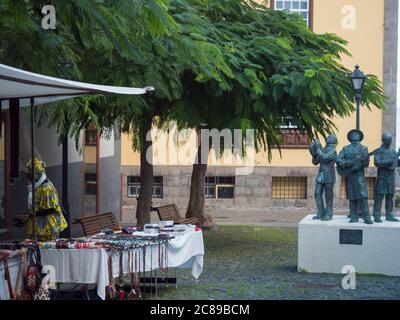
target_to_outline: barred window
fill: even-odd
[[[135,197],[139,196],[140,188],[140,177],[136,176],[129,176],[127,177],[128,181],[128,197]]]
[[[205,177],[205,197],[208,198],[215,198],[216,193],[215,190],[215,183],[216,177]]]
[[[290,11],[288,12],[299,14],[304,20],[307,24],[307,26],[309,26],[310,14],[310,1],[308,0],[275,0],[275,4],[274,8],[275,10],[279,10]]]
[[[161,176],[156,176],[154,177],[153,188],[153,197],[156,198],[162,198],[163,196],[163,177]]]
[[[375,191],[376,177],[366,177],[367,186],[368,194],[368,199],[373,200],[375,195]],[[345,184],[345,178],[343,177],[341,177],[340,196],[341,199],[347,199],[346,189]]]
[[[272,199],[307,199],[307,177],[272,177]]]
[[[234,198],[235,176],[206,176],[205,179],[205,198],[230,199]]]
[[[140,180],[140,176],[127,176],[127,181],[128,197],[132,198],[134,197],[138,197],[140,192],[141,183]],[[153,185],[153,192],[152,197],[157,198],[162,198],[163,196],[163,177],[161,176],[154,176]]]

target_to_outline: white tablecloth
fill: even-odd
[[[97,293],[101,299],[105,299],[106,295],[105,290],[109,283],[108,262],[108,258],[111,252],[104,249],[41,249],[42,264],[46,265],[50,265],[54,266],[56,273],[56,282],[63,283],[72,283],[93,284],[97,284]],[[167,268],[173,268],[174,267],[191,269],[192,276],[197,280],[203,269],[204,245],[202,231],[196,231],[192,230],[169,241],[167,247]],[[145,260],[145,270],[148,271],[158,269],[158,245],[146,247]],[[143,271],[143,249],[123,250],[123,274],[128,273],[128,268],[129,254],[130,251],[131,255],[135,253],[140,254],[140,270]],[[119,276],[119,256],[113,254],[113,277]],[[132,262],[130,270],[135,271],[134,263]]]

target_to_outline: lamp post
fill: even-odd
[[[357,105],[356,110],[356,129],[360,130],[360,107],[362,90],[365,82],[366,77],[365,76],[363,72],[359,69],[359,65],[356,65],[354,70],[351,75],[352,86],[355,94],[355,100]]]

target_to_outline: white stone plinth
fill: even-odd
[[[371,225],[364,224],[361,218],[359,223],[349,223],[349,219],[345,216],[334,216],[333,220],[329,221],[312,220],[313,215],[308,215],[299,223],[298,230],[298,270],[314,273],[342,273],[343,266],[350,265],[354,266],[357,273],[367,273],[380,274],[394,276],[400,276],[400,222],[388,222],[382,217],[383,223],[375,223]],[[339,244],[340,229],[362,230],[362,244]]]

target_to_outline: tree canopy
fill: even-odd
[[[101,0],[90,1],[80,0],[53,0],[49,1],[39,0],[18,1],[8,0],[0,0],[0,44],[0,61],[18,67],[55,76],[84,77],[78,66],[82,61],[82,53],[86,50],[95,46],[102,48],[104,54],[111,48],[116,49],[121,57],[130,57],[143,54],[141,48],[149,43],[146,34],[159,35],[167,32],[168,28],[176,26],[167,11],[167,0],[121,0],[117,1]],[[41,11],[45,5],[53,5],[56,10],[56,30],[46,30],[42,28],[42,20],[44,16]],[[66,64],[72,67],[66,73],[64,68]]]
[[[252,1],[234,0],[180,0],[68,1],[58,0],[50,1],[57,9],[57,30],[41,29],[41,7],[47,3],[37,0],[27,2],[0,0],[1,62],[42,73],[104,84],[137,86],[152,85],[156,88],[155,96],[149,99],[118,97],[80,99],[76,114],[69,114],[72,132],[76,134],[90,121],[102,127],[109,127],[118,119],[126,130],[141,117],[163,115],[167,120],[177,119],[181,127],[196,127],[204,121],[212,128],[258,128],[259,147],[268,149],[279,143],[279,126],[289,121],[313,135],[319,133],[324,135],[335,129],[333,116],[348,116],[354,109],[353,94],[348,77],[351,72],[340,63],[340,56],[346,54],[345,41],[334,34],[319,35],[310,31],[298,15],[271,10]],[[363,104],[383,108],[382,85],[374,75],[369,75],[363,95]],[[54,109],[51,118],[52,122],[59,122],[59,129],[63,131],[64,116],[73,101]]]
[[[83,128],[90,124],[97,126],[105,134],[117,124],[123,131],[132,133],[134,147],[144,153],[146,132],[155,124],[161,126],[172,120],[176,120],[180,128],[198,128],[205,123],[209,129],[255,129],[257,150],[267,150],[271,159],[271,150],[282,142],[280,127],[289,123],[313,137],[319,134],[325,136],[335,130],[335,117],[344,117],[354,111],[353,94],[349,77],[350,71],[341,63],[341,56],[350,54],[346,49],[346,41],[333,34],[317,34],[310,31],[299,15],[272,10],[251,0],[69,0],[54,0],[49,2],[57,9],[57,30],[45,30],[41,28],[41,7],[48,3],[38,0],[26,1],[0,0],[0,62],[42,73],[102,84],[132,86],[153,85],[156,90],[153,95],[142,97],[106,96],[90,96],[59,103],[54,107],[42,108],[42,121],[56,126],[61,135],[68,133],[78,138]],[[368,107],[384,108],[383,86],[375,75],[368,75],[364,90],[362,103]],[[147,202],[151,201],[152,168],[148,168],[146,182]],[[203,179],[205,167],[193,181]],[[140,167],[145,165],[144,157]],[[149,202],[145,210],[149,211]]]
[[[206,16],[213,26],[202,35],[220,47],[225,61],[233,74],[223,75],[223,80],[219,82],[212,79],[199,79],[189,75],[183,78],[187,93],[184,98],[188,103],[183,100],[176,104],[172,118],[182,119],[182,126],[192,127],[204,120],[211,128],[257,128],[258,146],[269,150],[280,143],[279,127],[289,121],[312,136],[319,134],[325,135],[335,130],[334,116],[348,116],[354,109],[354,95],[349,78],[350,72],[340,61],[341,56],[351,54],[345,49],[346,41],[333,34],[316,34],[310,31],[299,15],[271,10],[252,1],[230,0],[209,1],[206,5],[194,4],[200,16]],[[368,107],[375,106],[382,109],[384,105],[382,85],[375,75],[368,75],[362,102]],[[190,117],[183,117],[186,112]]]

